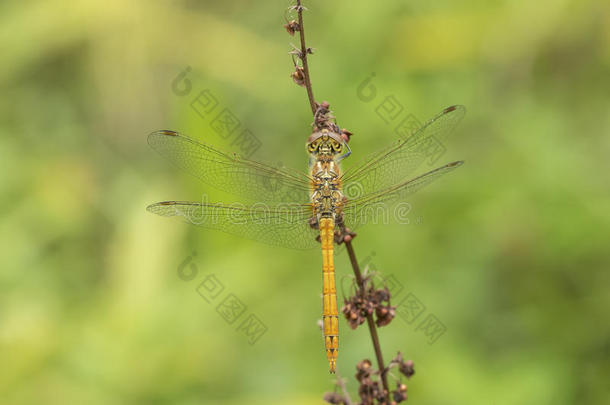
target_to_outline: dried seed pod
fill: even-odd
[[[369,377],[370,377],[371,370],[372,364],[370,360],[366,359],[363,360],[357,363],[356,368],[357,370],[356,379],[361,382]]]
[[[400,364],[399,368],[401,373],[405,375],[408,379],[409,378],[415,373],[414,367],[414,363],[412,360],[408,360]]]
[[[340,131],[341,136],[345,142],[349,142],[353,133],[348,130],[344,128]]]
[[[295,32],[299,31],[300,29],[300,27],[297,21],[296,20],[292,20],[285,24],[284,27],[288,33],[292,36],[294,36]]]
[[[389,302],[390,297],[390,293],[388,289],[386,288],[382,288],[384,289],[377,289],[374,294],[376,302],[378,303],[382,303],[383,301],[387,301]]]
[[[345,300],[345,304],[342,309],[347,321],[352,329],[356,329],[359,325],[363,324],[366,319],[366,312],[364,315],[362,312],[363,300],[356,296]]]
[[[407,393],[406,395],[407,390],[407,386],[406,385],[399,382],[397,382],[397,388],[396,390],[392,392],[392,396],[395,402],[398,403],[405,401],[407,398]]]
[[[398,352],[397,356],[392,360],[392,364],[397,364],[400,372],[408,378],[415,374],[414,366],[414,362],[411,360],[404,360],[401,352]]]
[[[324,400],[325,401],[331,404],[344,404],[346,403],[344,397],[339,394],[334,392],[332,393],[326,393],[323,398]]]
[[[396,307],[391,306],[378,306],[376,309],[376,325],[379,327],[387,325],[392,321],[395,316],[395,311]]]
[[[296,66],[296,70],[291,74],[291,76],[294,82],[298,85],[302,87],[305,87],[305,72],[303,68],[299,66]]]

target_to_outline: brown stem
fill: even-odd
[[[301,0],[296,0],[297,8],[299,28],[301,50],[300,48],[301,55],[300,56],[303,63],[303,67],[305,78],[305,86],[307,90],[308,97],[312,112],[315,115],[317,109],[314,97],[313,92],[308,64],[307,55],[307,49],[305,39],[305,33],[302,14],[303,8],[301,4]]]
[[[383,387],[389,395],[390,391],[388,386],[386,373],[377,330],[372,314],[367,316],[367,322],[375,351]],[[346,241],[345,243],[359,289],[363,294],[365,287],[364,282],[355,254],[351,241]]]

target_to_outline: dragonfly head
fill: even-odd
[[[307,152],[315,156],[323,156],[332,157],[342,153],[344,149],[344,144],[340,135],[326,129],[322,130],[311,134],[307,142]]]

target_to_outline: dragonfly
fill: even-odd
[[[400,201],[432,182],[462,165],[464,161],[455,161],[413,177],[414,172],[426,159],[432,160],[430,150],[444,142],[464,116],[466,109],[458,104],[444,109],[411,134],[403,136],[384,148],[372,153],[347,170],[341,170],[341,161],[352,153],[341,134],[327,128],[313,131],[305,144],[309,160],[309,170],[305,172],[251,160],[234,153],[223,152],[205,143],[174,131],[166,130],[155,131],[148,136],[149,145],[176,166],[197,177],[205,183],[242,199],[231,204],[187,201],[164,201],[147,206],[149,212],[165,217],[177,217],[197,226],[226,232],[276,246],[298,249],[322,248],[322,323],[325,349],[330,372],[335,373],[339,346],[339,327],[334,259],[335,245],[341,242],[339,236],[361,225],[375,221],[380,211],[375,207]]]

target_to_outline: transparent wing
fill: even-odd
[[[311,206],[305,204],[303,205],[289,204],[270,207],[263,204],[248,206],[241,204],[214,204],[179,201],[167,201],[153,204],[147,207],[148,211],[164,217],[181,217],[185,222],[211,229],[215,229],[272,245],[297,249],[308,249],[320,246],[316,238],[320,232],[311,228],[308,222],[312,215]]]
[[[391,203],[403,200],[408,196],[414,193],[449,172],[461,166],[464,161],[457,161],[438,168],[407,181],[359,198],[346,201],[343,211],[343,218],[345,225],[349,228],[354,229],[361,225],[369,223],[377,223],[400,222],[406,219],[404,216],[405,212],[401,212],[401,206],[396,206],[392,207]]]
[[[465,107],[457,105],[449,107],[427,122],[410,137],[402,138],[388,147],[372,154],[354,167],[346,170],[342,177],[343,187],[345,193],[348,198],[356,198],[385,189],[404,182],[427,158],[430,164],[434,163],[445,150],[444,143],[455,127],[465,115]]]
[[[309,177],[302,172],[276,168],[272,166],[243,158],[235,154],[224,153],[204,143],[200,142],[174,131],[163,130],[151,133],[148,137],[149,145],[163,156],[167,158],[175,165],[185,170],[205,182],[223,191],[255,201],[306,203],[309,199]]]

